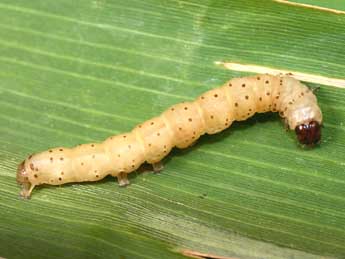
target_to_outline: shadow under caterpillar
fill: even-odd
[[[278,112],[290,129],[295,130],[298,139],[301,144],[311,146],[320,142],[321,134],[322,114],[313,91],[297,80],[289,76],[275,76],[266,74],[240,78],[235,78],[227,82],[222,86],[206,92],[191,102],[185,102],[174,105],[160,115],[138,125],[130,132],[110,137],[101,143],[93,143],[80,145],[73,148],[58,147],[37,154],[31,155],[20,164],[17,171],[17,182],[23,187],[19,195],[24,198],[29,198],[34,187],[42,184],[59,185],[72,182],[97,181],[108,175],[116,176],[121,187],[130,184],[126,176],[145,162],[152,164],[154,171],[159,171],[163,168],[160,162],[175,146],[179,148],[186,148],[191,145],[203,134],[215,134],[227,128],[235,121],[242,121],[256,114],[270,111]]]

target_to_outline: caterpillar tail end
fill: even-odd
[[[296,125],[295,132],[300,143],[300,144],[305,145],[309,147],[313,147],[315,145],[319,144],[321,139],[321,125],[316,121],[312,121],[306,124],[301,124],[297,126]]]
[[[25,159],[23,162],[19,164],[17,171],[16,177],[17,183],[21,185],[20,197],[24,199],[30,199],[31,193],[34,187],[29,180],[28,175],[25,169]]]

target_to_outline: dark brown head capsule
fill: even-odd
[[[319,143],[321,138],[321,127],[319,123],[315,121],[312,121],[307,124],[303,124],[296,126],[295,131],[298,139],[300,143],[308,146],[312,146]]]

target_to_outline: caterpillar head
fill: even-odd
[[[314,94],[310,90],[306,90],[303,98],[300,98],[293,103],[290,108],[290,112],[288,113],[289,123],[290,128],[294,129],[300,144],[312,147],[320,142],[321,136],[322,113],[319,107],[316,102],[316,98]]]
[[[28,173],[26,169],[25,168],[25,159],[23,162],[19,164],[17,171],[16,177],[17,183],[21,185],[22,191],[21,189],[20,196],[23,198],[28,199],[30,196],[31,192],[34,187],[34,185],[32,185],[29,179]]]
[[[319,143],[321,138],[321,125],[316,121],[310,121],[309,123],[301,124],[297,126],[296,125],[295,132],[300,143],[304,145],[310,146],[314,146],[314,145]]]

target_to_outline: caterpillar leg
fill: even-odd
[[[281,120],[284,126],[284,128],[286,131],[287,133],[290,129],[289,124],[287,118],[281,118]]]
[[[117,176],[119,186],[125,186],[130,184],[129,179],[128,181],[127,174],[125,173],[119,173]]]
[[[284,127],[287,133],[289,130],[290,130],[288,122],[286,118],[284,120]]]
[[[163,170],[164,166],[163,166],[162,162],[156,162],[158,163],[153,163],[152,165],[154,173],[158,173]]]

